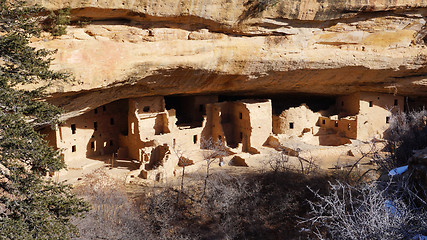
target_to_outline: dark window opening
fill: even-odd
[[[289,128],[292,129],[294,128],[294,123],[292,122],[289,123]]]
[[[102,106],[104,112],[105,110],[106,112],[106,106]]]
[[[373,101],[369,101],[369,107],[373,107]]]
[[[175,147],[176,143],[176,139],[173,139],[173,149]]]
[[[113,140],[110,140],[109,143],[110,147],[111,146],[115,145],[113,144]]]
[[[143,108],[143,112],[149,112],[150,110],[150,106],[146,106]]]
[[[322,121],[323,126],[324,125],[325,125],[326,122],[324,118]]]
[[[395,99],[394,102],[394,106],[397,106],[398,104],[398,99]]]
[[[244,133],[240,132],[240,140],[244,139],[243,138],[243,134]]]
[[[94,114],[97,114],[98,113],[98,109],[96,107],[94,110]]]
[[[114,118],[110,118],[110,125],[114,125]]]
[[[389,123],[390,121],[390,117],[386,117],[386,123]]]
[[[351,125],[349,123],[348,125],[348,130],[352,129],[351,128]]]
[[[199,106],[199,112],[204,112],[204,107],[201,103]]]
[[[197,137],[198,139],[197,135],[194,135],[193,138],[193,143],[196,144],[197,142]]]
[[[91,142],[91,149],[94,149],[95,147],[95,142]]]
[[[76,152],[76,146],[74,144],[72,147],[72,152]]]
[[[97,131],[98,127],[98,126],[97,122],[94,122],[94,131]]]
[[[243,116],[241,112],[239,114],[239,119],[242,119]]]
[[[72,134],[76,134],[76,125],[75,124],[71,124],[71,128]]]
[[[341,106],[344,106],[344,101],[342,101],[341,104]]]
[[[335,127],[338,127],[338,121],[335,121]]]

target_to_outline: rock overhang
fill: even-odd
[[[71,6],[72,20],[91,19],[86,26],[69,25],[66,35],[56,38],[46,36],[34,41],[34,46],[58,49],[52,69],[70,71],[77,80],[71,84],[54,84],[50,91],[50,101],[65,108],[71,114],[87,111],[95,107],[123,98],[162,95],[207,95],[211,94],[238,95],[261,95],[299,93],[334,96],[363,91],[390,93],[408,96],[425,96],[427,83],[425,63],[427,52],[423,41],[426,11],[424,2],[404,1],[393,2],[383,1],[367,4],[363,2],[324,1],[320,3],[308,1],[266,1],[274,4],[244,19],[240,17],[260,1],[213,1],[208,4],[204,2],[164,1],[153,3],[146,1],[129,2],[125,1],[112,1],[95,3],[84,1],[35,1],[52,10]]]

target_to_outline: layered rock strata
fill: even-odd
[[[76,82],[54,84],[50,90],[52,102],[62,106],[69,111],[69,116],[74,116],[118,99],[134,97],[162,95],[231,94],[248,95],[297,93],[331,95],[342,95],[360,91],[391,93],[406,96],[425,96],[427,92],[426,49],[424,40],[427,8],[425,1],[294,1],[290,0],[276,1],[271,0],[235,1],[231,0],[193,1],[52,1],[34,0],[30,3],[39,3],[51,11],[70,6],[73,25],[67,27],[67,34],[56,38],[46,35],[34,40],[34,46],[58,50],[53,67],[58,70],[65,70],[74,74]]]

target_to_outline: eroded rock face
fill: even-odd
[[[84,26],[74,25],[68,27],[66,35],[56,38],[46,35],[34,40],[34,46],[58,50],[53,68],[73,72],[77,81],[71,84],[56,84],[50,90],[52,96],[51,101],[70,111],[69,117],[118,99],[145,96],[183,94],[271,94],[296,92],[311,94],[338,95],[361,91],[371,91],[411,96],[425,96],[427,92],[426,49],[424,39],[427,33],[425,29],[427,1],[322,1],[241,1],[223,0],[201,1],[64,1],[33,0],[32,3],[38,3],[53,10],[69,6],[72,10],[72,19],[76,21],[89,18],[89,24]]]

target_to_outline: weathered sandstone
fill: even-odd
[[[89,24],[84,26],[74,25],[68,27],[66,35],[56,38],[46,35],[34,40],[34,46],[58,50],[53,68],[72,72],[77,80],[70,84],[56,84],[50,89],[51,101],[64,107],[73,116],[115,100],[133,97],[181,94],[218,94],[259,95],[297,93],[331,95],[336,96],[361,91],[395,93],[405,96],[425,96],[427,92],[425,34],[426,1],[297,1],[293,0],[273,1],[245,1],[223,0],[199,1],[146,1],[55,1],[33,0],[51,10],[72,7],[72,20],[90,19]]]

